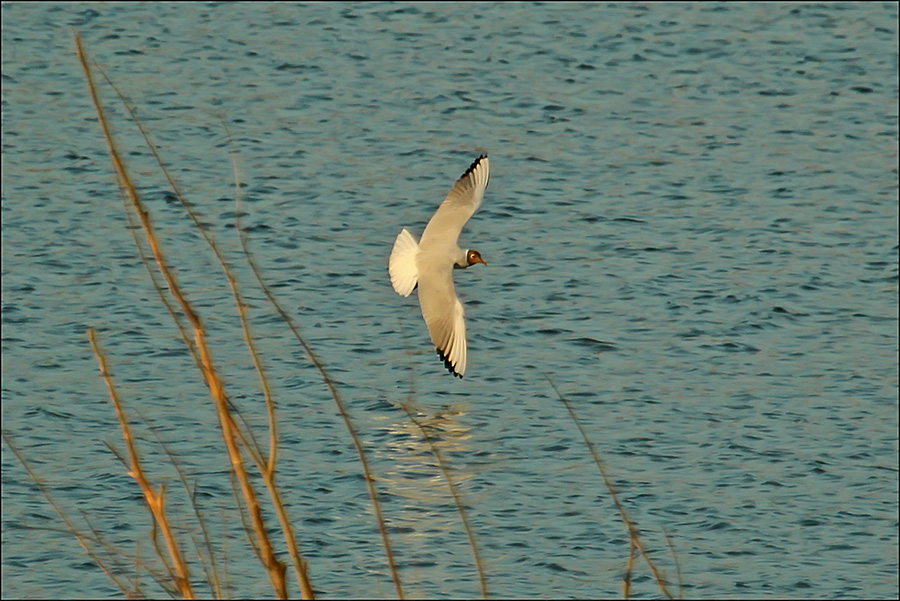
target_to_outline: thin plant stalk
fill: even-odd
[[[203,515],[198,506],[196,495],[196,485],[192,487],[189,483],[187,477],[171,449],[162,440],[155,427],[142,415],[136,411],[156,439],[158,443],[168,456],[170,462],[175,469],[181,483],[186,492],[195,517],[200,528],[203,539],[203,546],[206,556],[198,552],[198,559],[207,577],[207,581],[215,593],[216,598],[223,598],[222,590],[215,559],[215,554]],[[201,546],[193,539],[195,548],[199,550]],[[208,566],[205,558],[208,558]]]
[[[128,203],[127,195],[121,194],[124,210],[139,256],[149,275],[154,288],[178,329],[184,343],[199,369],[201,365],[199,354],[179,314],[164,291],[163,286],[159,281],[157,273],[152,268],[151,263],[152,259],[148,257],[139,236],[140,226],[135,220],[132,207]]]
[[[665,580],[647,553],[640,538],[639,533],[634,523],[628,515],[618,496],[614,487],[594,446],[568,400],[563,396],[550,378],[546,376],[548,381],[558,397],[563,403],[577,427],[597,466],[606,487],[627,529],[631,543],[645,560],[658,586],[663,594],[670,599],[674,598],[669,591]],[[628,575],[630,576],[631,553],[629,559],[629,570]]]
[[[623,581],[623,595],[626,600],[630,598],[631,585],[634,563],[636,552],[637,550],[633,538],[630,538],[629,545],[629,553],[627,562],[625,575]]]
[[[679,591],[679,598],[683,598],[683,585],[681,569],[677,554],[675,550],[671,535],[669,533],[666,528],[662,528],[663,533],[664,535],[675,565]]]
[[[32,482],[34,482],[38,489],[66,526],[66,531],[72,535],[92,560],[112,581],[125,595],[129,595],[129,589],[124,585],[101,557],[91,547],[88,543],[89,537],[80,532],[62,509],[55,501],[44,484],[32,469],[29,463],[8,434],[3,430],[2,437],[24,468]]]
[[[236,283],[219,248],[214,239],[195,213],[191,204],[183,194],[171,174],[143,124],[138,117],[133,106],[101,67],[95,61],[95,67],[119,98],[139,132],[177,198],[193,223],[215,255],[229,281],[234,292],[236,288]],[[199,368],[201,362],[199,356],[181,324],[180,319],[163,293],[161,286],[156,283],[156,275],[150,270],[151,277],[154,281],[154,285],[182,332],[182,337],[194,356]],[[275,442],[277,438],[273,404],[266,380],[263,384],[269,418],[270,432],[270,439],[273,448],[271,452],[277,453]],[[259,453],[259,445],[253,440],[245,440],[244,432],[238,431],[242,441],[251,453]],[[126,211],[132,231],[137,232],[130,211]],[[239,293],[235,292],[240,310],[244,305]],[[262,372],[257,360],[257,355],[252,355],[258,371]],[[138,242],[138,249],[144,259],[143,249]],[[253,438],[251,429],[247,426],[249,437]]]
[[[402,588],[396,568],[386,528],[374,486],[374,479],[368,466],[364,450],[347,411],[334,383],[313,351],[299,333],[287,315],[277,303],[270,291],[263,281],[250,256],[242,230],[238,227],[244,251],[258,280],[262,286],[267,296],[287,323],[304,348],[328,387],[350,434],[362,465],[369,493],[375,513],[393,580],[399,597],[403,598]],[[180,201],[184,205],[195,224],[202,233],[207,242],[213,249],[220,262],[226,270],[233,292],[235,289],[234,279],[229,274],[225,263],[215,244],[195,216],[189,205],[180,193],[176,184],[169,174],[157,151],[144,130],[130,105],[119,92],[112,82],[106,79],[119,95],[131,115],[132,119],[138,126],[146,142]],[[295,569],[304,576],[299,577],[305,598],[312,598],[312,591],[305,576],[306,571],[304,562],[295,557]],[[260,469],[268,486],[273,477],[266,478],[266,474],[273,472],[275,456],[277,445],[273,443],[268,464],[269,469]],[[238,297],[239,312],[243,313],[242,308],[243,304]],[[282,512],[276,503],[276,511],[281,516]],[[288,544],[288,549],[295,549],[296,545]],[[289,528],[284,528],[286,536],[290,533]],[[188,314],[189,321],[194,322],[192,315]],[[274,425],[269,428],[271,432],[275,432]],[[282,525],[290,523],[283,519]],[[144,217],[139,210],[139,216]],[[203,352],[201,347],[201,362]],[[275,420],[270,419],[270,425]],[[270,486],[270,492],[275,488]],[[126,185],[126,191],[130,191]]]
[[[99,530],[93,526],[86,512],[80,511],[81,515],[91,532],[96,543],[104,547],[110,555],[120,556],[123,560],[127,560],[133,565],[134,576],[130,578],[132,585],[131,591],[126,593],[127,598],[137,598],[146,596],[141,589],[138,579],[140,569],[147,573],[157,584],[171,596],[175,596],[179,593],[172,585],[171,571],[165,575],[161,574],[155,569],[142,561],[138,555],[129,556],[107,543]],[[116,562],[117,568],[125,574],[126,570],[122,568],[120,563]]]
[[[486,578],[476,540],[463,503],[462,498],[446,464],[433,438],[422,424],[413,416],[412,412],[406,404],[400,404],[410,420],[418,429],[429,446],[438,463],[441,471],[448,485],[468,538],[480,584],[482,598],[487,599],[488,595]]]
[[[368,463],[364,448],[344,402],[333,380],[312,348],[301,334],[290,316],[282,307],[265,282],[250,252],[245,235],[238,220],[237,227],[243,251],[250,266],[260,286],[273,306],[304,349],[328,388],[340,414],[350,435],[363,471],[364,477],[381,537],[389,569],[394,583],[398,598],[404,599],[402,586],[396,566],[392,548],[375,486],[375,481]],[[240,216],[240,208],[235,212]]]
[[[132,433],[107,365],[106,359],[98,345],[94,331],[89,328],[88,336],[119,420],[128,453],[130,468],[129,474],[133,477],[140,487],[154,520],[154,524],[158,525],[163,535],[174,572],[174,581],[179,592],[186,600],[195,598],[190,582],[189,571],[165,512],[165,488],[161,486],[158,492],[153,489],[143,471]],[[168,571],[170,563],[166,562],[163,553],[158,553]]]
[[[141,229],[140,224],[136,222],[133,213],[133,207],[129,206],[127,196],[123,194],[123,204],[125,208],[125,212],[140,258],[150,277],[152,285],[178,327],[180,335],[191,355],[198,369],[203,370],[202,361],[194,343],[181,320],[181,316],[177,312],[169,299],[166,295],[162,284],[158,280],[158,275],[151,267],[151,259],[147,256],[137,232]],[[261,453],[252,430],[249,426],[241,413],[235,407],[234,411],[241,420],[247,432],[239,428],[236,431],[242,443],[252,454],[257,455]],[[108,83],[118,92],[118,88],[107,78]],[[135,121],[138,127],[142,127],[139,121]],[[97,69],[106,77],[105,73],[99,68]],[[148,145],[152,145],[148,138]]]

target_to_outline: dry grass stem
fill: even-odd
[[[277,422],[275,418],[274,403],[261,361],[255,347],[246,318],[246,305],[243,301],[236,280],[215,239],[198,217],[191,204],[181,190],[168,168],[155,144],[137,114],[132,104],[98,64],[97,69],[117,95],[137,128],[169,185],[190,219],[216,257],[231,288],[236,304],[244,333],[244,339],[260,378],[268,413],[270,438],[269,470],[274,471],[277,460]],[[258,445],[248,445],[248,449],[258,449]]]
[[[672,538],[667,529],[663,528],[662,529],[664,535],[675,565],[679,591],[678,598],[683,598],[683,582],[679,559],[673,544]]]
[[[629,553],[627,562],[625,575],[623,581],[623,595],[626,600],[630,598],[631,585],[636,548],[633,538],[630,538],[629,545]]]
[[[674,598],[668,589],[665,579],[645,550],[638,531],[634,523],[630,518],[621,502],[601,460],[598,453],[573,409],[571,403],[563,396],[550,378],[546,376],[548,381],[558,397],[563,403],[577,427],[597,466],[606,487],[627,529],[632,547],[637,548],[649,567],[658,586],[663,594],[670,599]],[[626,583],[630,582],[632,550],[629,556],[629,564]]]
[[[398,598],[404,599],[402,586],[396,566],[392,548],[375,486],[375,480],[369,467],[364,448],[344,402],[333,380],[312,348],[301,334],[290,316],[282,307],[265,282],[252,256],[244,233],[240,225],[239,217],[241,213],[239,209],[235,212],[238,216],[237,228],[245,257],[261,288],[269,300],[305,351],[327,386],[350,435],[360,463],[385,551],[387,563],[394,583]]]
[[[120,574],[128,574],[129,570],[122,562],[130,563],[134,573],[134,576],[123,576],[130,580],[130,589],[122,591],[129,597],[134,598],[143,596],[139,582],[139,576],[141,569],[152,577],[163,589],[174,595],[178,592],[168,583],[172,582],[171,578],[167,579],[149,566],[140,561],[138,556],[130,557],[116,548],[105,540],[101,532],[94,527],[86,513],[80,510],[80,514],[91,533],[89,539],[95,544],[104,549],[113,568]]]
[[[433,437],[429,435],[425,427],[414,417],[412,412],[406,404],[400,404],[410,420],[418,429],[429,446],[438,463],[441,471],[447,483],[468,538],[480,584],[482,598],[488,599],[487,584],[483,566],[477,544],[462,498],[446,464]]]
[[[174,569],[173,579],[181,595],[188,600],[195,598],[190,582],[188,567],[183,557],[165,512],[165,489],[162,485],[158,492],[154,490],[144,474],[131,430],[108,369],[106,359],[98,345],[94,331],[89,328],[88,336],[119,420],[128,453],[130,471],[129,475],[133,477],[140,487],[154,520],[154,525],[161,529],[171,563],[165,560],[166,555],[157,550],[166,570]]]
[[[120,580],[113,571],[88,543],[89,541],[98,542],[96,538],[92,539],[80,532],[62,509],[54,500],[43,482],[32,469],[29,463],[8,434],[3,430],[2,437],[22,465],[31,480],[37,487],[45,499],[66,526],[66,532],[72,535],[92,560],[112,581],[124,594],[129,595],[129,590]]]
[[[197,559],[203,570],[207,581],[214,592],[216,598],[223,598],[220,578],[218,572],[215,552],[206,525],[206,521],[197,503],[197,492],[196,483],[191,486],[179,462],[167,444],[164,443],[156,429],[140,412],[135,411],[154,436],[157,442],[167,455],[171,464],[175,469],[179,479],[188,496],[189,502],[200,529],[203,541],[202,547],[192,535],[192,541],[197,552]]]

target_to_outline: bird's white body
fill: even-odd
[[[457,181],[426,227],[421,239],[418,243],[408,230],[403,229],[396,238],[389,262],[389,270],[392,286],[399,295],[408,296],[418,285],[420,306],[434,346],[450,372],[460,377],[465,374],[467,362],[467,341],[463,307],[456,294],[452,276],[454,267],[465,268],[476,263],[486,264],[477,251],[461,249],[458,245],[458,237],[464,225],[481,204],[489,178],[489,163],[487,155],[481,155]]]

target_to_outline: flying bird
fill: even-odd
[[[477,250],[459,248],[458,238],[464,225],[480,206],[489,180],[489,162],[487,154],[481,154],[456,182],[427,225],[419,241],[406,229],[401,230],[395,241],[389,260],[389,273],[393,289],[402,296],[409,296],[417,286],[420,307],[435,349],[449,371],[460,378],[464,376],[467,364],[467,341],[463,307],[456,294],[452,277],[454,268],[464,269],[477,263],[487,265]]]

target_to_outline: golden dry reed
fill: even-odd
[[[233,474],[237,479],[245,509],[250,518],[250,523],[254,537],[253,545],[272,585],[275,595],[279,598],[287,598],[286,566],[277,558],[264,521],[257,493],[250,479],[239,439],[239,430],[232,414],[223,384],[217,372],[211,350],[207,342],[207,334],[200,318],[186,297],[168,264],[151,222],[150,217],[126,169],[112,135],[96,90],[89,63],[84,53],[80,36],[75,35],[76,49],[79,60],[84,71],[89,90],[118,180],[138,219],[157,266],[173,297],[190,326],[193,333],[193,347],[198,354],[201,373],[215,403],[225,444]],[[301,558],[297,570],[303,598],[312,598],[313,594]],[[283,508],[280,498],[273,496],[272,500],[277,512],[279,504]],[[178,581],[179,591],[190,591],[189,583],[186,588]],[[290,529],[290,521],[282,523]],[[263,469],[263,474],[272,471]],[[250,449],[245,442],[244,449]]]
[[[161,558],[167,571],[175,570],[173,579],[180,594],[186,599],[194,599],[195,596],[190,583],[189,571],[165,512],[165,487],[161,485],[158,492],[154,490],[144,474],[131,430],[120,400],[107,367],[106,359],[99,347],[93,329],[88,329],[88,336],[95,355],[98,361],[101,373],[105,381],[121,427],[128,455],[130,469],[128,474],[133,477],[140,487],[145,500],[153,516],[154,522],[162,531],[171,564],[162,555]]]
[[[238,284],[214,240],[202,225],[191,205],[181,192],[131,105],[115,85],[102,70],[98,69],[109,84],[115,91],[126,108],[172,189],[195,226],[199,230],[216,257],[230,286],[242,327],[244,340],[259,378],[265,401],[269,426],[269,452],[268,459],[264,458],[253,438],[252,430],[248,429],[247,436],[238,428],[238,434],[257,466],[268,492],[272,497],[274,509],[285,538],[285,542],[305,598],[313,598],[313,592],[308,579],[306,562],[301,557],[294,533],[284,507],[280,492],[275,483],[278,447],[277,422],[275,411],[275,404],[260,356],[255,347],[246,314],[246,304],[243,300]],[[162,290],[158,288],[160,295],[164,297]]]

